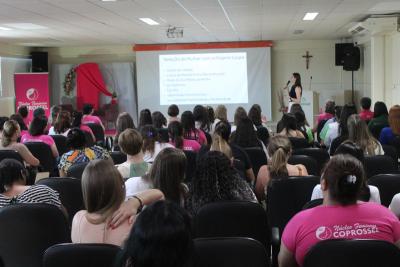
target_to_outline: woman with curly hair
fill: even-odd
[[[189,192],[189,197],[185,204],[188,211],[194,216],[204,205],[215,202],[220,201],[240,200],[256,202],[255,195],[245,180],[241,178],[231,165],[231,161],[222,152],[216,151],[210,151],[203,156],[198,162],[196,170]]]

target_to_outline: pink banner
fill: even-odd
[[[40,107],[44,109],[48,118],[50,111],[49,91],[48,84],[48,73],[20,73],[18,74],[14,74],[15,93],[16,99],[16,105],[17,111],[19,107],[24,105],[28,107],[29,113],[28,117],[30,122],[33,116],[33,112],[35,109]]]

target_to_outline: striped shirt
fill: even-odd
[[[61,204],[58,192],[44,185],[33,185],[19,195],[10,198],[1,194],[0,195],[0,208],[3,207],[14,204],[39,203],[49,204],[54,205],[60,208]]]

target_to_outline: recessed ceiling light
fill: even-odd
[[[1,27],[0,25],[0,30],[8,31],[12,30],[12,29],[5,27]]]
[[[310,21],[314,20],[318,15],[320,13],[316,12],[309,12],[307,13],[306,13],[303,19],[303,20]]]
[[[159,25],[159,23],[150,18],[139,18],[139,19],[149,25]]]
[[[47,27],[41,25],[30,23],[11,23],[7,24],[3,24],[5,25],[12,28],[23,30],[34,30],[47,29]]]

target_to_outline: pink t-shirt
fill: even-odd
[[[200,150],[201,146],[198,142],[194,140],[184,139],[183,142],[183,146],[182,150],[187,151],[191,151],[198,152]],[[171,142],[168,142],[172,145],[175,146],[175,143]]]
[[[93,134],[93,133],[90,127],[86,125],[82,124],[80,126],[80,130],[90,133],[92,136]]]
[[[370,121],[374,116],[374,112],[373,112],[370,110],[362,110],[359,115],[362,120],[366,121]]]
[[[82,123],[84,124],[93,123],[98,124],[102,124],[101,120],[98,116],[88,115],[84,115],[82,119]]]
[[[325,112],[323,113],[318,115],[317,120],[317,124],[321,123],[319,122],[323,120],[328,120],[332,118],[333,118],[334,115],[329,113],[325,113]]]
[[[282,241],[288,250],[293,253],[299,266],[302,266],[304,258],[310,248],[321,240],[332,239],[368,239],[383,240],[394,243],[400,240],[400,222],[396,216],[385,207],[375,203],[367,202],[357,204],[348,206],[321,206],[303,211],[294,216],[287,225],[284,230],[282,237]]]
[[[190,134],[191,139],[196,141],[201,145],[205,144],[207,143],[207,139],[203,131],[201,130],[196,129],[196,132],[192,131]]]
[[[21,143],[32,142],[42,142],[50,146],[51,146],[55,143],[52,137],[48,136],[49,135],[31,136],[29,133],[24,135],[21,138]]]

